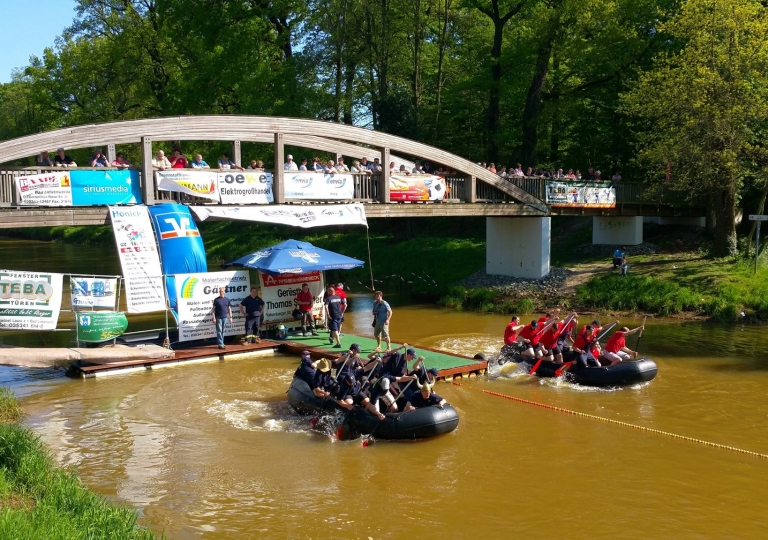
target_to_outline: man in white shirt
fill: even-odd
[[[297,165],[293,160],[293,156],[289,154],[288,156],[287,154],[287,160],[284,164],[284,170],[294,171],[298,171],[298,167]]]

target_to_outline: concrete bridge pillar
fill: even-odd
[[[593,236],[592,243],[598,245],[638,245],[643,243],[643,216],[595,216],[593,219]]]
[[[486,220],[486,270],[488,274],[509,276],[533,279],[539,279],[549,274],[550,268],[550,239],[551,217],[531,217],[519,218],[493,217]]]

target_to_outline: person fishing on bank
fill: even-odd
[[[328,323],[329,335],[329,341],[332,345],[335,339],[336,343],[332,348],[341,348],[339,332],[342,318],[346,309],[346,301],[336,294],[334,287],[328,286],[324,300],[324,307]]]
[[[611,362],[611,366],[628,360],[632,357],[637,358],[637,351],[633,351],[626,346],[626,336],[633,334],[644,329],[644,325],[642,325],[630,331],[628,327],[623,327],[618,331],[613,334],[606,344],[603,350],[603,357]]]
[[[257,295],[257,287],[251,287],[250,295],[245,297],[241,302],[239,308],[240,312],[245,318],[245,344],[250,343],[258,343],[261,341],[259,335],[259,330],[265,306],[265,302]]]

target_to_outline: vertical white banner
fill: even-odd
[[[188,341],[215,337],[215,327],[212,321],[213,300],[219,296],[219,288],[224,287],[226,297],[230,300],[233,318],[225,324],[225,336],[244,334],[244,319],[240,312],[239,306],[244,297],[250,295],[250,278],[247,270],[187,274],[178,274],[174,275],[176,282],[179,341]]]
[[[317,318],[322,319],[324,315],[323,305],[324,281],[322,272],[318,271],[305,274],[285,274],[273,276],[259,272],[259,276],[261,287],[261,296],[265,303],[264,322],[289,322],[295,320],[291,313],[299,306],[295,302],[296,296],[300,292],[303,283],[308,283],[310,293],[314,296],[313,315]]]
[[[63,275],[59,274],[35,272],[6,270],[0,270],[0,328],[11,330],[51,330],[56,328],[62,299]]]
[[[148,212],[145,206],[138,205],[130,207],[120,207],[108,206],[125,283],[127,309],[128,313],[140,313],[164,311],[166,307],[162,273],[157,247]]]

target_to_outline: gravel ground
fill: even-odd
[[[459,283],[459,285],[476,288],[481,287],[496,290],[505,295],[514,295],[529,292],[542,292],[554,294],[561,292],[570,271],[562,268],[551,267],[549,275],[539,280],[533,279],[518,278],[499,275],[492,275],[486,274],[485,270],[481,270],[473,274]]]
[[[584,254],[586,256],[595,256],[604,255],[609,263],[612,258],[613,252],[617,249],[625,248],[624,250],[628,258],[634,255],[641,255],[654,254],[658,253],[658,246],[652,243],[644,243],[636,246],[608,245],[604,245],[584,244],[574,249],[573,252]]]

